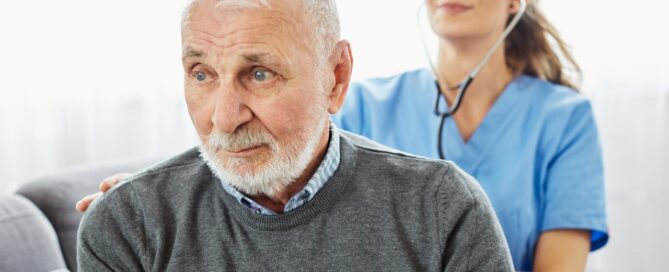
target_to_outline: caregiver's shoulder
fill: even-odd
[[[587,97],[581,92],[566,86],[557,84],[531,76],[522,76],[518,79],[520,88],[530,91],[532,95],[532,103],[528,105],[535,106],[535,109],[549,114],[570,114],[576,111],[591,111],[591,103]]]
[[[424,90],[433,88],[434,81],[434,77],[428,69],[419,69],[411,70],[388,76],[373,77],[365,79],[353,81],[349,88],[349,93],[347,97],[355,96],[356,97],[361,96],[370,99],[381,99],[396,95],[400,93],[410,91]]]

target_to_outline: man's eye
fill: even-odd
[[[195,74],[194,75],[196,80],[202,82],[207,80],[207,75],[203,72],[195,72]]]
[[[260,70],[254,70],[253,73],[253,79],[259,82],[263,82],[269,79],[273,76],[272,72],[266,71],[267,70],[262,70],[258,69]]]

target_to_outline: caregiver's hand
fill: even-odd
[[[80,212],[85,212],[89,206],[94,200],[113,187],[121,181],[131,175],[130,173],[119,173],[106,178],[100,183],[100,192],[86,196],[76,203],[75,208]]]

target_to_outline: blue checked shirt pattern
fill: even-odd
[[[338,128],[331,122],[330,125],[330,140],[327,152],[324,158],[316,171],[304,188],[290,199],[284,208],[284,213],[295,209],[306,203],[313,198],[318,191],[325,185],[335,172],[339,165],[340,159],[340,141]],[[221,181],[226,192],[234,197],[238,202],[256,213],[263,215],[278,215],[269,209],[262,206],[240,192],[226,181]]]

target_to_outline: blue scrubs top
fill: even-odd
[[[501,94],[469,141],[465,143],[453,119],[447,117],[441,141],[446,159],[454,162],[479,181],[491,201],[508,241],[515,268],[519,270],[532,270],[534,252],[540,233],[554,229],[572,229],[591,230],[591,251],[606,245],[608,240],[602,159],[597,129],[589,101],[574,90],[529,76],[520,76],[512,81]],[[340,128],[359,134],[386,145],[406,152],[438,159],[437,141],[440,118],[433,112],[437,92],[432,74],[426,68],[387,78],[365,80],[351,85],[343,107],[332,119]],[[441,96],[442,111],[448,107]]]

